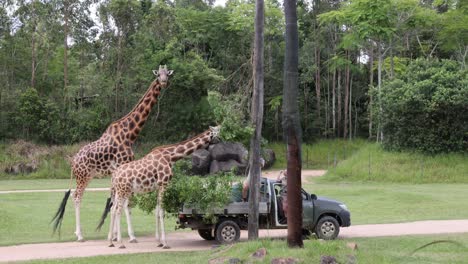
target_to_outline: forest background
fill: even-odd
[[[211,0],[139,1],[46,0],[18,1],[1,0],[0,8],[0,139],[22,139],[49,144],[68,144],[97,139],[110,122],[126,114],[144,93],[153,79],[152,70],[165,64],[175,72],[141,135],[141,142],[175,142],[197,133],[216,123],[224,124],[223,137],[228,140],[248,142],[251,132],[249,116],[253,85],[252,64],[254,1],[228,0],[225,6],[214,6]],[[298,2],[299,46],[299,108],[304,142],[325,138],[367,138],[381,142],[389,149],[414,149],[429,153],[464,152],[468,149],[468,81],[466,63],[468,51],[468,5],[465,1],[443,0],[319,0],[303,1]],[[265,101],[263,136],[268,142],[282,140],[281,117],[284,50],[284,20],[282,3],[275,0],[266,0],[265,5]]]

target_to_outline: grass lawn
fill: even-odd
[[[354,183],[343,184],[318,183],[304,185],[304,189],[322,196],[327,196],[345,202],[348,206],[352,214],[352,224],[386,223],[436,219],[468,219],[468,211],[465,203],[468,199],[468,184],[431,184],[421,185],[399,184]],[[61,240],[57,236],[52,236],[49,222],[64,195],[61,191],[56,193],[38,193],[0,194],[0,201],[0,245],[57,241],[73,241],[75,238],[73,234],[75,225],[74,210],[71,198],[68,202],[63,224]],[[108,196],[108,192],[87,192],[84,197],[82,208],[82,223],[85,239],[104,239],[107,233],[108,221],[100,233],[94,231]],[[154,230],[154,215],[148,215],[137,208],[133,210],[134,225],[137,236],[153,234]],[[176,223],[174,218],[168,218],[165,222],[167,230],[174,230]],[[122,230],[127,230],[124,225]],[[121,221],[125,222],[124,216]]]
[[[339,163],[336,168],[331,167],[323,181],[330,181],[339,182],[346,181],[383,182],[428,183],[468,183],[468,155],[464,154],[441,154],[432,156],[411,152],[392,152],[386,151],[379,145],[375,143],[367,143],[353,155],[347,159]]]
[[[338,163],[350,157],[366,144],[367,144],[365,140],[361,139],[352,140],[352,141],[340,139],[336,139],[332,140],[320,140],[312,144],[302,143],[302,153],[303,169],[325,169],[332,166],[335,162]],[[268,143],[267,148],[274,149],[276,160],[273,166],[274,169],[282,169],[286,168],[286,145],[281,142]]]
[[[375,183],[319,183],[315,184],[305,184],[303,189],[321,196],[325,196],[342,201],[347,205],[351,213],[352,224],[391,223],[424,220],[468,219],[468,210],[466,209],[468,198],[468,184],[419,184],[421,185],[407,184]]]
[[[68,189],[70,181],[69,179],[36,179],[34,180],[0,180],[0,191],[15,190],[33,190],[56,189]],[[93,179],[87,188],[95,188],[110,187],[110,176],[106,178],[97,179]],[[73,178],[72,184],[72,188],[76,188],[76,182]]]
[[[63,197],[64,193],[58,192],[56,193],[32,193],[10,194],[0,194],[0,246],[28,243],[68,241],[72,241],[76,239],[74,235],[75,222],[73,201],[69,198],[62,226],[61,239],[56,235],[52,237],[52,229],[49,223],[52,217],[55,213]],[[106,200],[109,195],[108,192],[86,192],[82,203],[81,218],[82,229],[85,239],[105,239],[108,230],[109,216],[103,228],[100,233],[94,232],[105,205]],[[133,225],[137,236],[148,235],[153,234],[155,224],[154,215],[148,215],[137,208],[132,211]],[[175,224],[175,219],[167,215],[165,223],[167,231],[174,230]],[[124,224],[122,229],[126,237],[126,224]],[[125,223],[125,217],[122,217],[122,222]]]
[[[252,263],[270,263],[273,258],[293,257],[304,263],[319,263],[322,255],[334,256],[339,263],[347,263],[349,258],[355,258],[355,263],[370,263],[374,264],[399,263],[409,264],[414,263],[468,263],[468,234],[458,234],[456,235],[418,236],[388,237],[380,238],[362,238],[321,242],[316,240],[310,240],[304,241],[304,249],[288,249],[284,240],[271,240],[265,239],[256,241],[239,243],[232,246],[226,246],[208,251],[197,252],[155,253],[105,256],[59,260],[33,261],[28,263],[117,263],[207,263],[209,259],[225,258],[224,263],[228,263],[230,258],[239,258],[244,264],[253,259],[249,256],[263,246],[267,251],[266,257],[261,261],[256,261]],[[442,243],[431,245],[411,255],[413,250],[435,240],[452,240],[458,244]],[[346,243],[352,241],[358,243],[358,249],[354,251],[346,247]]]

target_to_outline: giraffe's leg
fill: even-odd
[[[127,205],[123,207],[125,207],[125,211],[127,222],[129,239],[130,244],[131,243],[137,243],[137,240],[134,234],[134,233],[131,220],[131,210],[128,205],[128,201],[127,204]]]
[[[117,203],[118,198],[116,197],[115,201],[111,209],[111,214],[109,231],[108,235],[109,247],[114,247],[113,240],[113,238],[115,226],[116,213]]]
[[[83,242],[84,240],[83,236],[82,236],[80,220],[80,211],[81,201],[86,187],[91,179],[91,177],[81,176],[76,175],[76,178],[77,184],[75,192],[73,194],[75,209],[76,227],[75,234],[77,237],[77,241],[79,242]]]
[[[113,230],[113,241],[117,241],[117,236],[118,228],[116,224],[115,223]]]
[[[159,222],[161,233],[161,241],[163,245],[162,247],[163,249],[167,249],[171,248],[167,245],[166,237],[165,237],[164,218],[164,209],[162,205],[162,200],[164,191],[164,187],[162,187],[158,193],[158,203],[160,204],[159,209],[159,216],[160,220]]]
[[[160,208],[159,200],[157,197],[157,202],[155,210],[155,225],[156,229],[155,234],[156,240],[158,245],[156,246],[161,247],[164,245],[161,242],[161,237],[160,230],[161,232],[160,225],[160,221],[159,216],[160,212],[159,208]]]
[[[125,249],[125,245],[123,244],[121,232],[121,216],[122,208],[126,206],[128,203],[128,199],[120,199],[116,211],[116,216],[117,234],[117,243],[118,243],[122,244],[118,247],[121,249]]]

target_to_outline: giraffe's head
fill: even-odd
[[[158,70],[159,71],[153,70],[153,74],[157,76],[157,79],[163,88],[165,88],[167,84],[169,77],[173,72],[173,70],[168,70],[166,65],[162,66],[160,65]]]
[[[216,138],[218,138],[220,132],[221,126],[219,125],[214,127],[210,126],[209,129],[210,127],[211,137],[212,140]]]

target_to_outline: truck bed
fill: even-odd
[[[214,214],[219,215],[244,214],[248,214],[249,212],[249,203],[247,202],[232,202],[222,208],[215,208],[214,210]],[[186,206],[184,205],[182,209],[179,213],[182,214],[186,214],[201,215],[205,214],[205,212],[194,207]],[[260,202],[259,205],[259,213],[262,214],[268,214],[270,210],[269,211],[269,206],[267,202]]]

